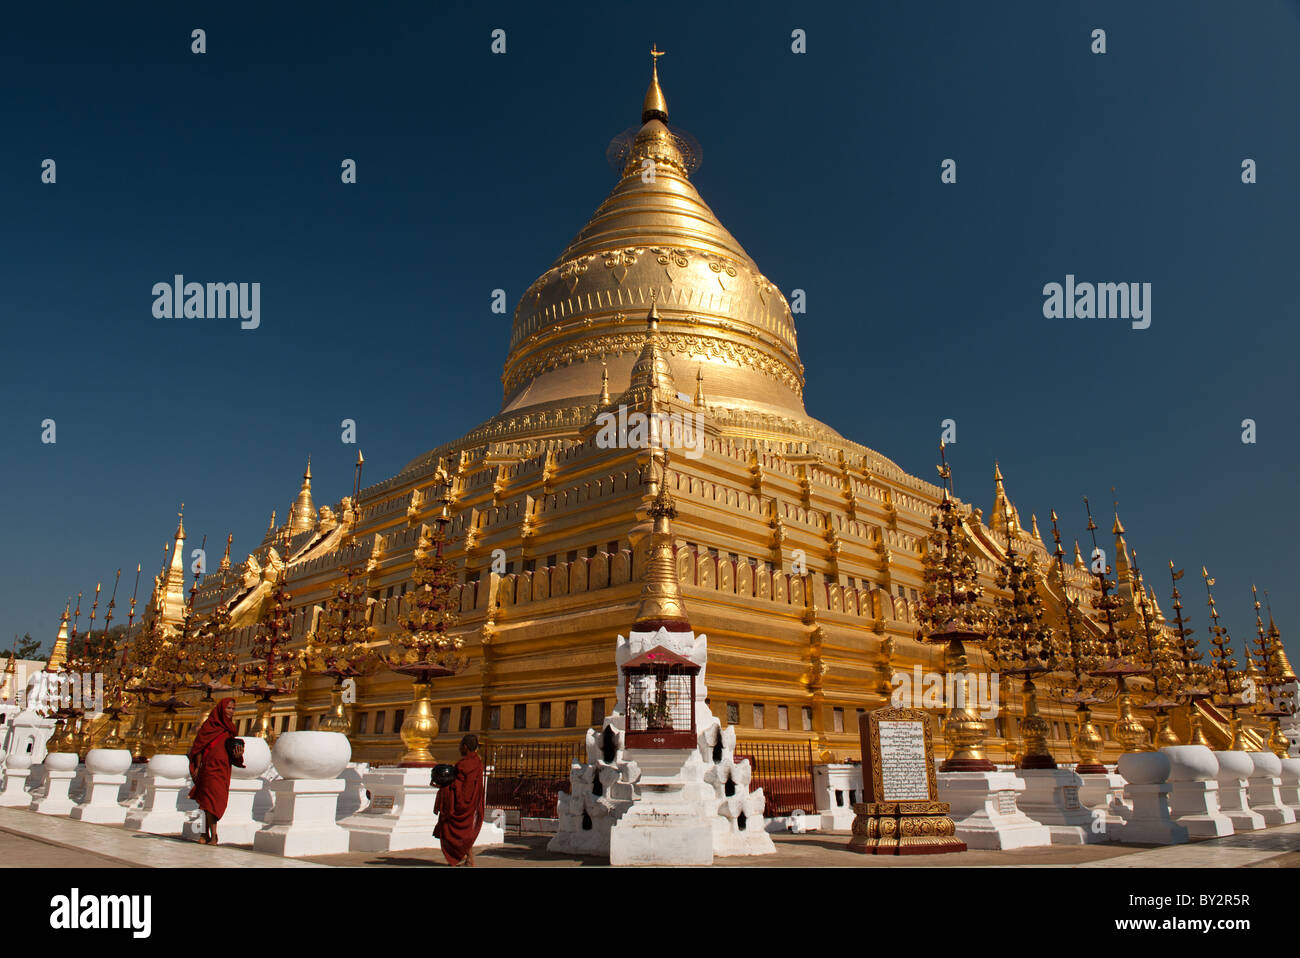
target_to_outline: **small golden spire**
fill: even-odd
[[[652,80],[643,100],[642,121],[643,125],[653,119],[657,119],[666,124],[668,120],[668,110],[666,99],[660,86],[657,71],[657,59],[665,53],[652,46],[650,53],[652,60]]]
[[[704,381],[702,367],[697,367],[697,387],[694,399],[694,407],[701,409],[705,409],[705,401],[703,385]]]
[[[1125,530],[1118,516],[1116,502],[1112,532],[1116,536],[1115,547],[1116,555],[1115,570],[1118,578],[1121,582],[1126,577],[1130,575],[1131,569],[1129,557],[1129,550],[1124,536]]]
[[[228,535],[223,557],[219,567],[221,571],[225,571],[231,568],[230,555],[231,545],[233,541],[233,533],[229,533]]]
[[[181,541],[185,540],[186,534],[183,525],[183,516],[184,504],[182,501],[178,515],[178,526],[174,538]]]
[[[650,549],[637,613],[633,628],[637,631],[652,632],[662,627],[671,632],[687,632],[691,630],[680,589],[673,549],[673,534],[671,522],[677,515],[674,501],[668,491],[665,462],[655,498],[648,511],[654,523]],[[651,466],[653,482],[654,461]]]
[[[1042,537],[1038,525],[1036,515],[1031,513],[1031,530],[1033,538],[1042,543]]]
[[[1074,557],[1073,564],[1076,569],[1082,570],[1086,570],[1086,564],[1082,555],[1080,547],[1077,538],[1074,541]]]
[[[289,528],[291,535],[311,530],[314,526],[315,510],[311,492],[311,472],[309,456],[300,491],[291,510]]]
[[[71,604],[69,600],[60,619],[60,626],[46,664],[45,671],[52,672],[60,670],[66,664],[69,638],[69,623]],[[78,599],[78,613],[80,604],[80,593]]]
[[[608,371],[606,362],[602,362],[602,383],[601,392],[598,403],[602,408],[610,404],[611,400],[608,387]]]

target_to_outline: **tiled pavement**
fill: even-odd
[[[1294,867],[1300,864],[1300,823],[1178,846],[1151,848],[1112,845],[1060,846],[1000,852],[972,851],[957,855],[905,857],[859,855],[847,850],[847,834],[775,835],[777,854],[744,859],[718,859],[720,865],[744,867],[1150,867]],[[211,848],[186,841],[146,835],[111,826],[94,825],[20,809],[0,808],[0,867],[320,867],[326,865],[396,867],[446,865],[437,849],[387,853],[356,853],[305,860],[286,859],[234,847]],[[480,867],[565,867],[605,865],[602,859],[554,855],[546,852],[547,835],[511,836],[506,845],[481,851],[476,858]]]

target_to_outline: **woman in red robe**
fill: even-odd
[[[199,843],[217,845],[217,823],[227,808],[232,765],[243,768],[242,753],[242,742],[237,738],[234,720],[235,699],[227,698],[218,702],[199,729],[188,753],[191,777],[195,783],[188,796],[197,802],[205,817],[205,834],[199,838]]]
[[[449,865],[454,866],[463,864],[474,867],[473,846],[483,825],[485,809],[484,767],[477,753],[478,741],[475,735],[466,735],[460,743],[461,758],[456,765],[456,778],[452,783],[439,789],[435,802],[438,820],[432,835],[440,839],[441,849]]]

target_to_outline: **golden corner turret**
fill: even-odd
[[[311,465],[309,456],[299,493],[291,509],[289,521],[289,529],[291,536],[310,531],[315,527],[316,515],[311,492]]]
[[[70,599],[60,618],[60,625],[54,643],[48,656],[45,671],[50,672],[60,671],[66,664],[68,655],[69,631],[69,624],[71,605]]]

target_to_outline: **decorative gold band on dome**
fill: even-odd
[[[766,352],[759,348],[703,331],[699,335],[660,330],[660,343],[670,355],[714,358],[755,370],[775,380],[797,396],[801,396],[804,384],[801,368],[792,368],[784,357]],[[643,331],[587,336],[576,342],[561,342],[532,354],[528,359],[509,370],[502,379],[508,394],[545,372],[606,356],[639,351],[644,341]]]

